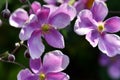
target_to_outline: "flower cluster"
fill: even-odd
[[[20,46],[24,44],[22,42],[26,41],[27,42],[26,47],[27,47],[27,51],[25,51],[25,55],[29,56],[30,60],[29,59],[30,69],[28,68],[22,69],[18,74],[17,79],[20,80],[68,80],[70,79],[68,75],[66,73],[62,72],[67,67],[69,63],[69,59],[67,55],[63,54],[60,50],[55,50],[44,54],[43,59],[41,57],[45,51],[45,45],[43,44],[43,40],[45,40],[49,46],[56,48],[61,49],[65,48],[65,44],[64,37],[59,31],[59,30],[67,27],[74,19],[75,21],[74,28],[74,32],[78,34],[79,35],[85,35],[85,39],[94,47],[98,46],[98,49],[105,54],[110,57],[117,56],[115,55],[120,54],[120,37],[117,35],[115,33],[120,31],[120,17],[117,16],[104,20],[108,14],[108,10],[107,6],[105,2],[107,0],[42,0],[47,4],[43,5],[38,1],[34,1],[32,4],[27,0],[21,0],[19,1],[23,3],[28,2],[29,6],[29,7],[28,11],[23,8],[19,8],[10,14],[10,12],[7,8],[2,12],[4,16],[7,15],[6,19],[7,18],[9,18],[9,24],[12,26],[16,28],[21,28],[19,35],[19,39],[21,40]],[[115,69],[119,68],[119,66],[116,67],[118,64],[118,62],[114,62],[115,66],[111,63],[109,64],[112,64],[110,68],[109,69],[110,74],[114,77],[120,77],[120,74],[112,74],[113,69]],[[12,60],[10,61],[14,61],[15,59],[14,55],[12,55]],[[0,19],[0,24],[1,26],[2,22]],[[103,58],[101,63],[103,63],[104,59],[103,61]],[[108,65],[108,62],[104,63]]]

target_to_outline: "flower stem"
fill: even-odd
[[[6,0],[6,4],[5,9],[8,9],[8,0]]]
[[[31,8],[31,4],[29,0],[27,0],[27,2],[33,13],[34,13],[34,11],[32,7]]]
[[[0,59],[1,62],[11,63],[19,66],[24,69],[26,67],[24,65],[17,62],[4,60],[1,58]]]

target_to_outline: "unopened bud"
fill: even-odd
[[[8,56],[8,60],[11,61],[15,61],[15,56],[13,54],[9,54]]]
[[[30,54],[28,48],[24,53],[24,55],[26,58],[30,58]]]
[[[9,18],[11,13],[9,9],[4,9],[2,12],[2,16],[5,18]]]
[[[21,3],[25,3],[27,0],[19,0]]]

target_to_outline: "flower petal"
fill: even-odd
[[[9,21],[10,25],[15,27],[18,28],[22,27],[25,22],[27,21],[28,17],[27,11],[23,10],[25,9],[20,8],[15,11],[15,12],[11,14]]]
[[[96,0],[94,3],[94,4],[91,10],[93,14],[95,19],[97,22],[102,21],[103,21],[105,17],[106,17],[108,13],[108,9],[105,3],[106,2]]]
[[[17,80],[26,80],[28,78],[26,77],[32,76],[32,74],[30,70],[29,69],[26,69],[22,70],[18,73],[17,78]]]
[[[64,13],[68,15],[69,15],[71,21],[72,20],[75,18],[75,17],[77,13],[76,10],[73,6],[71,6],[66,3],[62,4],[61,5],[54,14],[54,15],[60,13]]]
[[[63,4],[53,12],[52,10],[53,13],[50,15],[49,23],[58,28],[63,28],[70,24],[70,21],[74,19],[76,15],[76,11],[75,8],[74,8],[71,6],[67,4]],[[53,6],[53,8],[54,8],[54,7]]]
[[[45,8],[45,7],[40,10],[42,11],[39,11],[37,15],[38,17],[38,19],[41,25],[47,23],[50,10],[49,8]]]
[[[43,59],[43,66],[44,70],[46,73],[53,72],[59,72],[63,70],[67,67],[69,63],[69,59],[67,55],[64,55],[61,51],[57,50],[53,51],[52,51],[48,53],[47,52]]]
[[[46,2],[48,4],[54,4],[58,2],[55,0],[44,0],[44,2]]]
[[[24,80],[40,80],[38,75],[34,75],[30,76],[26,79]]]
[[[114,17],[107,19],[105,22],[105,30],[108,32],[112,33],[120,31],[120,17]]]
[[[41,36],[40,31],[34,31],[31,36],[29,40],[28,41],[28,47],[30,54],[31,58],[34,59],[39,58],[42,54],[44,51],[44,46],[41,40]]]
[[[96,31],[94,30],[90,32],[86,35],[86,38],[93,47],[96,47],[98,43],[99,39],[99,33]]]
[[[23,26],[23,27],[20,32],[19,36],[20,40],[25,40],[29,39],[33,31],[38,28],[38,25],[39,27],[37,20],[38,22],[37,15],[36,17],[33,13],[32,15],[30,15],[28,22],[26,22]]]
[[[78,13],[82,10],[86,8],[86,4],[85,0],[79,0],[74,3],[74,7],[76,8],[77,12]]]
[[[30,9],[30,13],[33,14],[35,13],[36,15],[38,11],[41,10],[41,5],[38,1],[34,1],[31,6],[32,9]],[[32,12],[32,10],[33,10],[33,11]]]
[[[47,76],[47,80],[69,80],[69,77],[66,73],[60,72],[56,73],[48,73]]]
[[[108,69],[108,73],[110,76],[112,78],[116,80],[120,78],[120,70],[118,66],[113,64],[114,65],[111,65]]]
[[[82,35],[84,35],[90,32],[90,31],[95,29],[97,24],[97,22],[93,20],[93,17],[91,11],[87,10],[82,10],[77,17],[77,19],[75,23],[74,30],[77,34]]]
[[[102,35],[99,41],[98,46],[101,51],[106,54],[110,57],[112,57],[118,54],[120,54],[120,37],[114,34],[104,34],[106,35]]]
[[[39,58],[37,59],[30,59],[30,67],[33,72],[37,74],[38,72],[39,74],[39,70],[40,70],[42,66],[41,59]]]
[[[70,25],[70,16],[64,13],[61,13],[57,14],[53,16],[50,18],[49,19],[49,24],[50,24],[54,27],[58,29],[65,28],[69,23]]]
[[[44,37],[48,44],[53,47],[58,48],[64,48],[65,47],[64,40],[64,39],[61,33],[54,29],[50,29],[48,33],[47,31],[44,35]]]
[[[100,56],[99,62],[101,66],[106,67],[104,66],[109,66],[110,62],[110,57],[106,56],[108,55],[102,54]]]

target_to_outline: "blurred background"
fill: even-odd
[[[80,36],[75,33],[74,34],[73,28],[75,20],[71,22],[71,24],[66,28],[59,31],[63,34],[65,41],[65,45],[67,46],[63,49],[61,49],[62,52],[70,57],[70,63],[66,70],[63,72],[66,72],[69,76],[70,74],[70,80],[120,80],[120,79],[113,79],[109,76],[107,71],[107,67],[102,67],[99,62],[100,56],[102,53],[98,50],[97,46],[96,48],[94,48],[85,40],[85,36]],[[10,54],[15,48],[15,43],[20,41],[18,36],[20,31],[20,29],[12,27],[9,24],[8,19],[4,19],[0,14],[0,19],[1,19],[3,23],[1,27],[0,25],[0,55],[8,50]],[[4,62],[0,62],[0,80],[17,80],[17,77],[16,79],[18,72],[22,69],[20,66],[13,64]],[[120,5],[120,0],[109,0],[106,2],[110,12],[106,18],[108,18],[114,16],[120,16]],[[16,62],[17,62],[24,65],[25,67],[29,67],[29,59],[25,58],[24,55],[24,51],[27,49],[23,46],[21,46],[16,52],[15,54],[14,54],[16,58]],[[19,2],[19,0],[8,0],[9,2],[9,6],[8,7],[11,12],[25,4]],[[45,52],[51,51],[56,49],[51,47],[44,41],[43,41],[46,47]],[[4,10],[5,8],[5,0],[0,0],[0,11]],[[35,0],[41,2],[41,4],[43,4],[42,0]],[[30,0],[31,4],[34,0]],[[116,33],[119,35],[120,35],[120,33]],[[119,12],[119,13],[115,13],[118,12]]]

